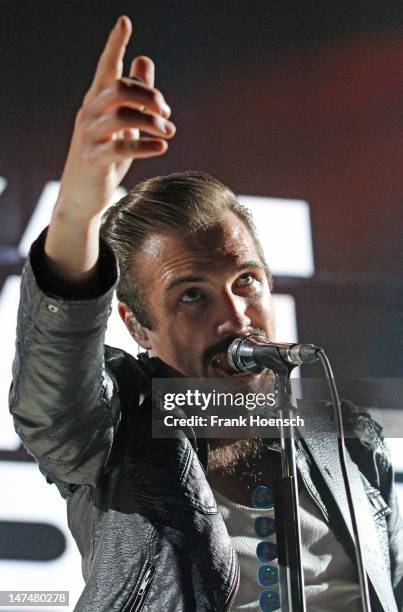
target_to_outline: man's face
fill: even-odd
[[[274,339],[275,324],[272,298],[264,266],[259,256],[253,239],[246,225],[231,211],[226,211],[217,224],[186,239],[176,234],[153,234],[146,240],[141,251],[136,257],[136,269],[141,271],[141,286],[154,323],[153,330],[146,330],[151,353],[183,375],[190,378],[230,376],[232,372],[225,357],[226,349],[235,337],[249,333],[264,333],[270,341]]]

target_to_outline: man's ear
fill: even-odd
[[[148,329],[139,323],[136,317],[130,308],[125,304],[120,302],[118,305],[119,314],[128,329],[129,332],[134,339],[140,346],[146,350],[150,350],[152,348],[151,343],[149,338]]]

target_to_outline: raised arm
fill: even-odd
[[[174,134],[175,128],[167,119],[171,113],[161,93],[154,88],[154,64],[146,57],[134,58],[129,75],[139,77],[141,81],[122,77],[123,56],[131,31],[131,23],[127,17],[121,17],[111,32],[98,64],[92,84],[77,115],[70,147],[62,178],[60,194],[48,230],[34,243],[23,271],[17,330],[16,353],[13,365],[13,381],[10,393],[10,408],[17,432],[25,445],[50,477],[71,484],[95,484],[107,460],[120,416],[119,398],[113,381],[104,368],[104,336],[114,287],[117,281],[117,261],[108,246],[99,240],[100,215],[134,159],[160,155],[167,150],[166,139]],[[143,138],[141,131],[150,135]]]

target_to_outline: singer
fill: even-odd
[[[130,19],[121,17],[111,32],[77,117],[57,201],[50,225],[33,244],[23,274],[10,405],[16,430],[47,480],[57,486],[67,505],[69,526],[79,548],[86,585],[75,608],[77,612],[143,611],[202,612],[279,609],[266,586],[277,579],[268,562],[276,557],[275,545],[264,540],[274,521],[251,504],[266,499],[261,485],[270,487],[280,471],[276,440],[196,440],[180,429],[175,439],[163,440],[151,437],[151,386],[153,377],[237,377],[225,354],[233,339],[252,332],[274,341],[275,329],[271,275],[248,212],[237,202],[232,190],[205,172],[188,171],[145,180],[103,215],[105,207],[134,160],[164,154],[176,130],[163,94],[154,86],[154,64],[147,56],[133,59],[128,79],[122,76],[122,61],[131,30]],[[359,611],[361,607],[350,526],[337,505],[342,485],[335,472],[327,482],[322,478],[319,455],[330,460],[325,441],[299,441],[298,459],[303,557],[308,610],[316,612]],[[357,507],[358,521],[373,535],[365,549],[373,612],[395,612],[403,609],[403,534],[393,483],[393,471],[378,425],[368,416],[345,404],[350,420],[365,427],[365,440],[356,439],[350,452],[360,471],[356,492],[364,496],[365,507]],[[114,288],[119,298],[119,313],[133,339],[146,351],[137,358],[103,344]],[[251,388],[273,373],[267,370],[244,376]],[[256,557],[265,564],[258,583]]]

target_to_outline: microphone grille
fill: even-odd
[[[227,353],[227,357],[229,365],[237,372],[243,372],[242,364],[239,358],[239,349],[242,338],[237,338],[232,341],[228,348]]]

